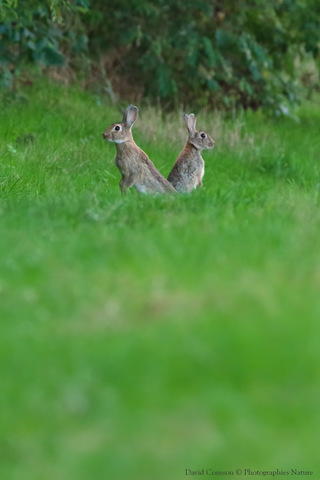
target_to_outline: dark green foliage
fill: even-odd
[[[319,6],[314,0],[282,2],[276,1],[266,2],[261,0],[236,2],[232,0],[222,2],[192,1],[181,0],[173,2],[158,1],[156,5],[152,2],[116,2],[119,9],[115,15],[110,7],[101,5],[102,14],[101,19],[112,19],[107,29],[108,38],[100,30],[99,37],[106,45],[113,38],[113,43],[122,59],[117,68],[120,74],[133,79],[143,88],[145,93],[172,103],[187,103],[200,106],[210,104],[229,107],[240,106],[256,108],[261,105],[278,105],[286,98],[293,102],[296,96],[294,63],[297,56],[302,54],[302,47],[318,55],[317,43],[320,39]],[[101,28],[98,22],[97,31]]]
[[[68,19],[80,13],[77,3],[85,3],[85,1],[72,4],[66,0],[54,0],[42,2],[38,0],[0,0],[1,17],[0,30],[0,89],[12,87],[14,78],[19,75],[21,65],[28,63],[35,63],[41,67],[55,66],[61,67],[66,64],[69,51],[83,42],[81,29],[79,25],[70,31],[66,28],[67,26],[63,21],[62,14]]]
[[[3,6],[1,10],[7,12],[0,30],[3,43],[0,52],[0,59],[2,66],[2,86],[9,86],[12,75],[22,60],[30,60],[44,66],[61,66],[66,62],[78,70],[89,64],[83,61],[84,53],[89,58],[94,71],[99,71],[100,80],[108,78],[106,90],[110,90],[110,81],[114,90],[121,96],[130,96],[138,94],[169,107],[182,104],[200,107],[208,105],[227,108],[242,107],[255,109],[261,106],[271,106],[275,111],[286,100],[290,103],[297,101],[300,93],[296,67],[297,61],[309,55],[315,58],[319,55],[320,29],[320,3],[316,0],[227,0],[199,1],[184,0],[152,2],[148,0],[130,1],[118,0],[116,4],[104,0],[68,2],[61,0],[50,2],[20,0],[14,1],[7,0],[7,8]]]

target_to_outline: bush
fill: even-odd
[[[77,55],[82,51],[87,53],[86,37],[83,33],[83,28],[78,16],[78,22],[73,22],[71,29],[68,24],[84,10],[82,6],[63,0],[52,0],[42,2],[38,0],[0,0],[1,16],[3,21],[0,25],[0,36],[1,40],[0,53],[0,89],[12,88],[14,80],[20,73],[21,66],[34,63],[42,67],[56,66],[61,67],[66,65],[70,52],[77,51]]]
[[[276,110],[286,99],[290,104],[298,101],[301,85],[297,80],[296,61],[309,55],[317,59],[320,42],[320,3],[316,0],[227,0],[222,1],[190,0],[159,0],[155,2],[148,0],[118,1],[114,3],[97,0],[89,4],[89,0],[79,0],[73,3],[60,0],[53,2],[32,2],[7,0],[7,4],[11,4],[10,12],[16,14],[18,21],[8,17],[0,28],[5,47],[1,52],[1,63],[7,67],[9,54],[11,65],[17,66],[23,59],[46,65],[61,65],[65,62],[79,70],[83,67],[74,61],[85,54],[89,57],[92,69],[102,73],[118,94],[139,95],[170,108],[180,104],[232,108],[242,107],[255,109],[261,106],[270,106]],[[2,83],[8,85],[8,68],[5,68]],[[31,6],[25,10],[25,3]]]

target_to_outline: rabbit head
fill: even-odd
[[[131,131],[132,127],[138,116],[138,108],[133,105],[129,105],[126,109],[123,117],[122,122],[113,124],[105,130],[103,134],[103,138],[108,141],[114,143],[118,144],[127,142],[133,140]]]
[[[192,112],[190,115],[184,114],[183,118],[184,118],[189,135],[188,142],[193,145],[196,149],[200,150],[204,150],[209,149],[214,147],[214,141],[209,135],[202,131],[196,131],[196,117]]]

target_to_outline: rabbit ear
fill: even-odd
[[[125,123],[126,127],[126,128],[130,128],[134,123],[136,120],[138,116],[138,108],[135,106],[130,104],[126,109],[123,118],[122,123]]]
[[[184,114],[184,120],[186,124],[187,128],[189,132],[190,136],[192,136],[195,134],[196,128],[196,118],[194,114],[192,112],[190,115]]]

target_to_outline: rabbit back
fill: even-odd
[[[160,173],[144,151],[134,143],[132,144],[127,144],[117,148],[117,154],[115,162],[124,179],[132,179],[132,184],[139,193],[156,193],[175,192],[174,188],[168,180]]]
[[[168,177],[168,180],[178,192],[185,193],[190,193],[194,189],[202,185],[202,179],[204,175],[205,167],[204,161],[201,155],[198,151],[191,152],[188,143],[184,149],[178,157]]]

